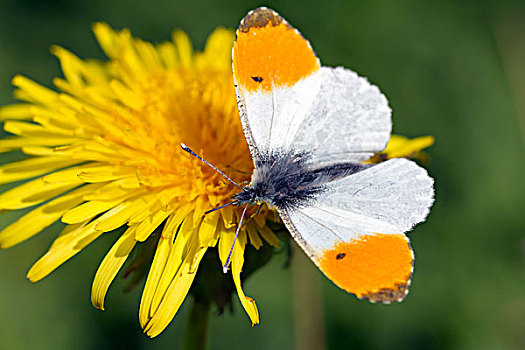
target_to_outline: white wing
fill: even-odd
[[[286,135],[284,147],[292,147],[296,150],[311,152],[312,156],[310,162],[318,166],[342,162],[358,162],[368,159],[376,152],[383,150],[390,136],[391,130],[391,112],[387,100],[377,87],[371,84],[365,79],[348,69],[323,67],[320,71],[321,86],[309,110],[295,132]]]
[[[400,301],[406,294],[410,280],[413,258],[408,239],[403,233],[425,219],[433,202],[433,181],[424,169],[405,159],[393,159],[328,184],[328,189],[317,197],[309,206],[295,210],[280,210],[280,214],[287,227],[298,243],[314,262],[335,284],[361,298],[384,302]]]
[[[320,63],[308,41],[276,12],[266,8],[258,8],[248,13],[238,28],[232,52],[233,64],[233,74],[243,129],[254,160],[260,160],[262,156],[275,152],[304,151],[311,153],[310,162],[318,166],[340,162],[358,162],[368,158],[385,147],[390,135],[391,128],[390,109],[386,100],[377,87],[348,69],[321,67]]]
[[[291,127],[301,121],[319,88],[320,82],[315,77],[320,68],[320,63],[308,41],[276,12],[270,9],[262,7],[249,12],[243,19],[237,31],[232,53],[233,62],[233,74],[237,95],[238,105],[244,132],[254,161],[262,158],[260,156],[277,147],[283,134]]]
[[[237,95],[243,128],[249,144],[251,143],[252,157],[259,160],[261,155],[268,154],[273,150],[281,150],[284,145],[290,145],[291,139],[296,133],[311,107],[315,97],[318,93],[321,83],[321,75],[317,72],[297,82],[291,87],[286,86],[274,87],[268,91],[262,91],[250,92],[237,85]],[[288,142],[285,141],[288,136]]]
[[[301,151],[308,151],[311,155],[310,162],[319,166],[341,162],[358,162],[367,159],[385,147],[391,133],[391,111],[385,97],[378,88],[348,69],[324,67],[291,87],[278,87],[266,92],[261,91],[253,92],[237,90],[239,101],[243,107],[241,111],[243,127],[252,140],[259,155],[272,152]]]

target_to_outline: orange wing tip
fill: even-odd
[[[374,235],[367,235],[349,242],[339,242],[330,249],[326,250],[319,260],[319,265],[324,274],[337,285],[348,292],[354,294],[359,298],[374,302],[389,303],[402,301],[407,294],[412,274],[413,256],[408,239],[404,234],[376,234]]]
[[[233,49],[233,71],[236,83],[249,91],[269,91],[276,87],[285,86],[289,87],[316,71],[320,68],[320,63],[308,41],[278,14],[274,11],[263,7],[252,11],[243,19],[237,31]]]

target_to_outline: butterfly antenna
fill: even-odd
[[[205,212],[205,216],[206,215],[217,210],[219,210],[228,206],[234,204],[233,200],[232,202],[230,202],[221,206],[217,207],[214,208]]]
[[[242,187],[235,182],[226,175],[221,171],[198,155],[183,143],[179,144],[181,145],[182,149],[203,162],[212,168],[220,174],[230,182],[239,188],[242,189]]]
[[[242,226],[242,222],[245,215],[246,209],[247,211],[248,204],[246,204],[241,215],[241,217],[237,227],[234,239],[230,250],[226,261],[223,267],[223,272],[225,275],[228,271],[228,267],[230,263],[231,257],[236,241],[239,232]]]

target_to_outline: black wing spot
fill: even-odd
[[[346,255],[346,253],[339,253],[336,257],[337,260],[339,260],[343,259]]]
[[[263,78],[259,76],[253,76],[251,77],[255,82],[260,83],[263,81]]]

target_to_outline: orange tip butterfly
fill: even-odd
[[[265,204],[275,209],[297,243],[324,274],[336,285],[361,299],[384,303],[399,302],[407,295],[413,270],[414,256],[406,232],[425,219],[433,202],[433,180],[422,167],[407,159],[392,159],[376,165],[361,163],[384,149],[390,137],[392,122],[388,101],[378,88],[349,69],[323,67],[307,40],[275,11],[262,7],[248,13],[239,26],[233,48],[233,74],[243,131],[255,166],[250,183],[232,198],[232,204],[246,207],[253,204]]]

